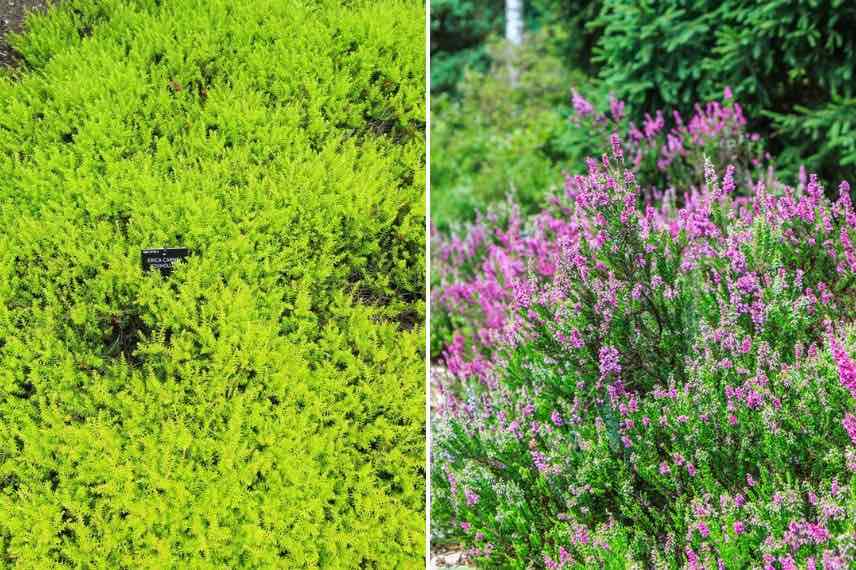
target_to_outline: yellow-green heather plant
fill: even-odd
[[[29,33],[14,40],[23,62],[17,70],[0,70],[0,568],[418,568],[424,564],[424,170],[424,6],[418,1],[73,0],[29,21]],[[194,252],[170,277],[141,270],[141,248],[182,245]]]

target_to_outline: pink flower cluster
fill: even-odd
[[[638,169],[648,155],[655,156],[656,168],[665,172],[679,159],[685,162],[694,158],[705,150],[721,154],[734,153],[736,148],[745,148],[754,167],[761,164],[761,154],[757,147],[759,135],[745,132],[747,121],[740,104],[733,100],[730,89],[726,88],[722,102],[713,100],[705,105],[696,104],[693,115],[686,119],[676,112],[669,113],[673,125],[667,129],[666,113],[658,111],[653,114],[646,114],[641,126],[626,121],[623,102],[611,97],[609,113],[598,113],[594,105],[576,91],[572,90],[572,104],[575,114],[573,118],[574,122],[584,122],[592,132],[612,130],[609,136],[613,157],[620,162],[626,150],[634,168]],[[733,191],[734,165],[725,176],[723,192]],[[625,142],[621,143],[618,129],[623,130]]]

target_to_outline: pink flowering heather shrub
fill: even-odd
[[[632,563],[673,568],[852,568],[856,563],[856,290],[856,216],[847,182],[831,200],[814,175],[791,187],[768,175],[755,181],[746,169],[739,178],[732,163],[719,168],[702,156],[696,180],[658,196],[640,189],[634,170],[631,142],[614,137],[610,156],[588,161],[586,172],[568,177],[563,194],[552,197],[541,213],[523,219],[512,204],[484,217],[462,234],[451,238],[435,235],[433,315],[454,330],[440,360],[449,373],[438,377],[433,459],[434,523],[457,533],[478,565],[494,568],[627,568]]]
[[[579,126],[590,136],[610,143],[613,156],[626,159],[625,167],[632,170],[642,185],[666,189],[670,187],[684,188],[695,183],[703,173],[704,157],[709,157],[714,165],[728,165],[728,176],[724,182],[725,191],[735,188],[735,180],[741,180],[761,170],[766,162],[762,142],[758,134],[746,132],[747,121],[740,104],[734,100],[730,89],[725,88],[723,100],[695,105],[693,114],[687,119],[677,111],[658,111],[652,115],[646,114],[644,121],[638,125],[629,119],[625,111],[625,103],[610,96],[609,109],[600,112],[577,92],[572,89],[572,104],[574,111],[571,121]]]

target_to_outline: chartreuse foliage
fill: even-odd
[[[30,33],[15,40],[25,64],[0,80],[0,568],[418,568],[423,564],[424,516],[423,284],[424,280],[424,8],[416,1],[131,1],[72,1],[30,21]],[[184,244],[196,253],[169,278],[140,270],[141,248]]]

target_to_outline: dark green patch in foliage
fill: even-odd
[[[854,177],[856,149],[850,134],[854,128],[854,73],[856,6],[841,0],[816,0],[798,3],[773,0],[750,2],[743,0],[677,0],[630,2],[623,0],[604,0],[600,14],[588,27],[601,33],[594,56],[606,87],[641,111],[674,106],[686,113],[696,101],[714,98],[729,84],[749,116],[760,119],[751,128],[765,135],[775,133],[770,150],[780,158],[780,166],[794,171],[801,161],[829,179]]]
[[[30,20],[28,34],[15,40],[22,64],[0,75],[0,567],[31,568],[416,568],[424,564],[424,168],[424,7],[418,2],[395,0],[376,2],[79,1]],[[183,245],[196,253],[167,278],[140,268],[140,249]]]
[[[431,0],[431,89],[434,94],[445,93],[461,96],[461,83],[467,71],[487,72],[494,58],[489,45],[493,40],[503,37],[505,32],[505,0]],[[599,30],[586,27],[590,20],[598,14],[602,3],[589,0],[525,0],[524,5],[524,17],[527,34],[539,32],[545,39],[551,55],[559,56],[567,62],[570,68],[594,74],[597,68],[590,61],[593,49],[599,35]]]

